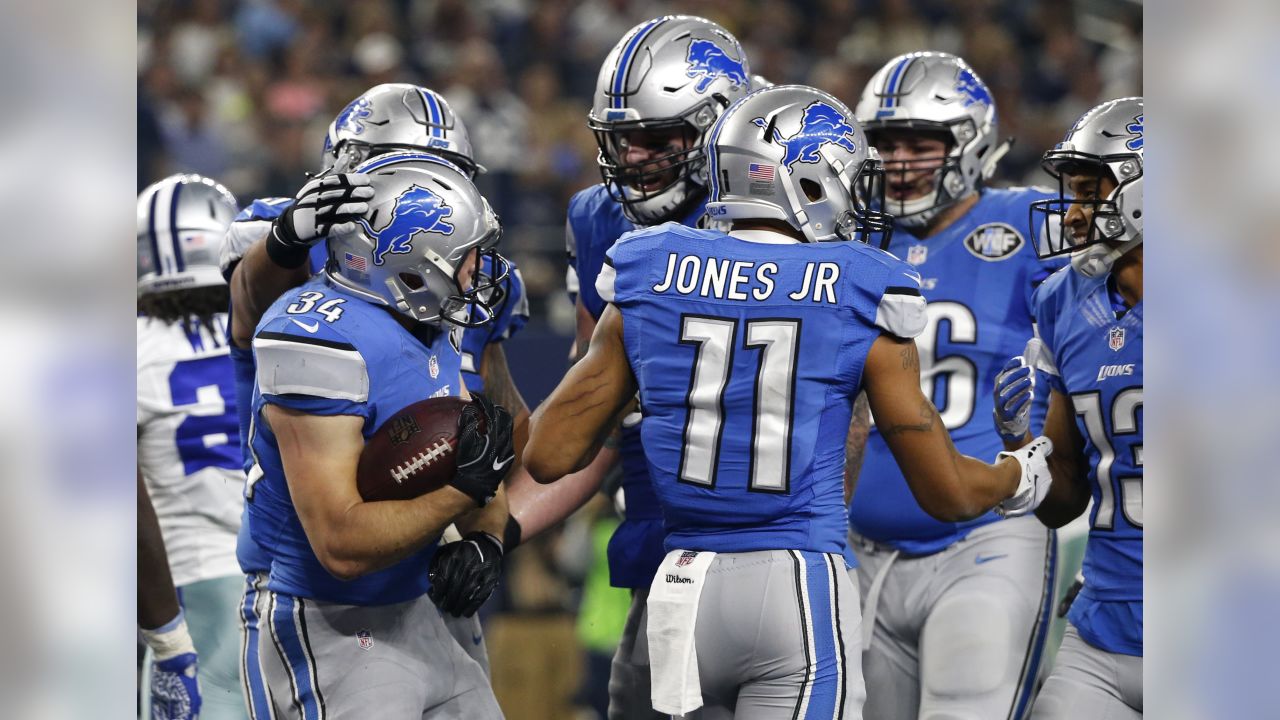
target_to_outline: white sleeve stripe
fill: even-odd
[[[615,302],[615,289],[616,271],[613,266],[606,258],[606,262],[602,267],[596,281],[596,291],[605,302]]]
[[[348,345],[349,350],[336,347],[344,344],[330,342],[322,344],[316,340],[273,339],[260,334],[253,341],[257,370],[257,383],[262,394],[298,394],[357,402],[367,402],[369,392],[369,382],[366,364],[360,353]]]
[[[923,331],[927,321],[925,300],[920,295],[900,294],[884,294],[877,308],[875,321],[877,326],[893,335],[906,339],[916,338]]]

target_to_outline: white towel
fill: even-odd
[[[716,552],[672,550],[664,559],[652,583],[647,603],[647,632],[651,669],[651,699],[655,712],[682,715],[697,709],[703,705],[696,651],[695,631],[699,601],[709,567]]]

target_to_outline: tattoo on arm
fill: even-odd
[[[845,471],[845,496],[846,503],[851,499],[862,467],[866,443],[869,435],[870,423],[867,394],[861,391],[854,402],[851,425],[846,440]]]
[[[900,356],[902,361],[902,369],[920,371],[919,357],[917,347],[914,341],[906,344],[900,352]]]
[[[936,409],[931,402],[925,398],[918,409],[920,422],[911,424],[903,424],[897,423],[885,428],[881,428],[881,434],[887,437],[913,432],[931,432],[938,417]]]

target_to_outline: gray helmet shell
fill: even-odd
[[[703,146],[707,131],[726,108],[751,90],[753,79],[744,51],[734,36],[717,24],[701,17],[673,15],[653,19],[636,26],[612,49],[601,67],[588,123],[595,133],[600,150],[598,161],[606,185],[632,221],[646,226],[674,218],[702,193],[705,183]],[[664,169],[643,174],[640,167],[627,166],[622,161],[619,141],[629,132],[639,130],[667,130],[688,129],[695,138],[690,150],[672,153],[644,164],[663,163]],[[666,172],[672,167],[679,169],[674,180],[660,189],[645,192],[634,188],[637,179]]]
[[[1052,200],[1038,201],[1032,204],[1033,235],[1037,229],[1036,215],[1043,216],[1044,229],[1039,234],[1037,252],[1042,258],[1071,252],[1073,266],[1086,275],[1099,274],[1109,270],[1115,259],[1143,241],[1143,172],[1144,120],[1143,97],[1113,99],[1092,108],[1078,119],[1061,142],[1043,156],[1042,167],[1059,182],[1059,198]],[[1106,169],[1117,186],[1107,197],[1094,200],[1075,199],[1066,186],[1065,177],[1082,166]],[[1065,226],[1065,216],[1072,205],[1088,205],[1092,207],[1092,226],[1083,242],[1073,238]],[[1105,241],[1120,245],[1114,249],[1101,244]]]
[[[226,284],[218,265],[222,237],[238,212],[236,199],[223,185],[212,179],[196,174],[175,174],[146,187],[137,199],[137,272],[138,295]]]
[[[493,250],[502,232],[496,215],[462,169],[437,156],[417,151],[382,155],[357,166],[353,171],[369,174],[375,192],[365,216],[354,223],[336,227],[327,238],[329,257],[326,271],[333,282],[374,303],[381,304],[418,322],[467,324],[473,290],[460,287],[456,278],[460,265],[472,249]]]
[[[421,151],[440,155],[459,167],[470,177],[484,169],[475,163],[472,145],[464,124],[441,94],[426,88],[406,83],[389,83],[375,86],[352,101],[339,113],[329,127],[324,146],[324,164],[338,172],[345,172],[374,155],[397,150]]]
[[[866,239],[869,233],[886,233],[892,224],[889,216],[869,210],[860,189],[879,172],[879,160],[850,110],[832,95],[811,87],[796,85],[778,85],[754,92],[728,109],[713,128],[708,143],[710,189],[707,217],[722,228],[727,221],[753,219],[781,220],[800,232],[808,242]]]
[[[946,53],[929,51],[905,54],[892,59],[873,76],[866,86],[856,108],[856,114],[872,142],[876,141],[878,132],[892,128],[946,133],[949,149],[936,179],[933,191],[921,198],[887,205],[887,209],[906,227],[923,227],[945,207],[978,190],[993,173],[1000,157],[1007,151],[1008,144],[999,145],[997,115],[993,96],[984,82],[962,58]],[[886,172],[891,180],[895,164],[886,158]]]

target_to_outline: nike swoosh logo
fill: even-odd
[[[980,555],[975,558],[975,564],[984,564],[991,561],[1007,557],[1009,554],[999,554],[997,555],[984,556]]]
[[[495,460],[492,467],[493,471],[500,471],[514,459],[510,457],[500,462]]]
[[[296,319],[291,318],[291,321],[309,333],[315,334],[319,328],[318,322],[314,322],[309,325]]]

